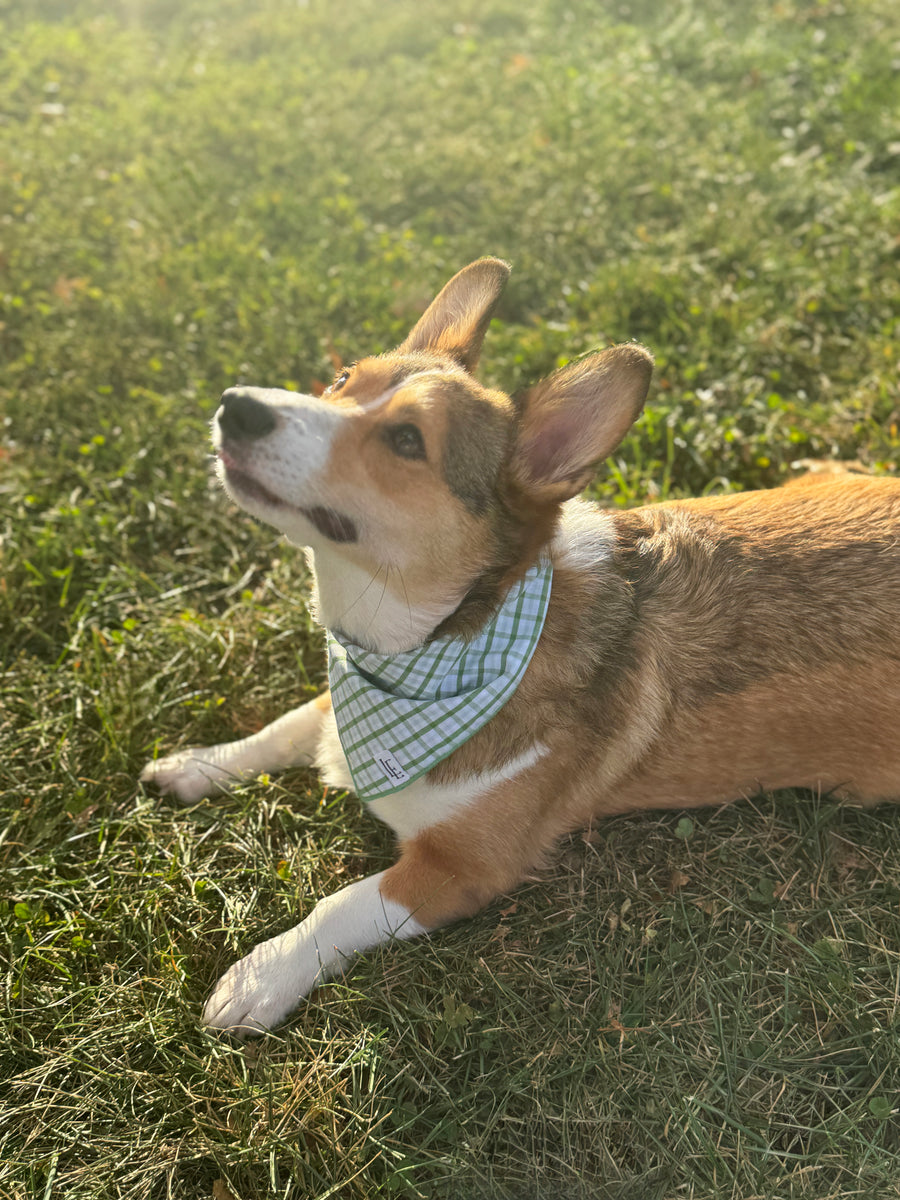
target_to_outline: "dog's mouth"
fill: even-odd
[[[269,507],[278,508],[292,507],[268,489],[254,477],[236,465],[233,459],[226,453],[220,451],[219,457],[224,469],[226,482],[230,488],[251,500],[261,501]]]
[[[269,490],[261,482],[237,465],[234,459],[225,451],[220,448],[218,455],[223,466],[227,485],[237,494],[237,498],[245,497],[250,500],[260,502],[272,509],[291,510],[299,513],[323,535],[335,543],[351,543],[358,540],[358,531],[352,519],[328,507],[318,506],[307,508],[291,504]]]

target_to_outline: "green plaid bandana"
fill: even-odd
[[[512,696],[530,662],[542,630],[550,598],[553,564],[543,558],[512,588],[498,611],[472,641],[444,637],[411,651],[388,655],[371,652],[328,631],[329,683],[341,744],[349,765],[356,792],[362,799],[371,800],[396,792],[427,772],[480,730]]]

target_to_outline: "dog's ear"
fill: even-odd
[[[477,364],[484,336],[494,308],[510,273],[509,264],[490,257],[477,260],[456,274],[444,287],[422,316],[398,350],[402,353],[427,350],[450,355],[471,373]]]
[[[521,406],[520,426],[511,464],[514,482],[525,491],[550,502],[560,502],[577,494],[589,484],[598,464],[614,450],[641,411],[648,390],[653,364],[652,356],[643,346],[623,343],[574,362],[533,387],[517,398]]]

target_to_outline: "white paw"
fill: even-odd
[[[173,795],[184,804],[193,804],[207,796],[229,791],[238,781],[233,773],[220,764],[223,757],[222,746],[189,748],[146,764],[139,777],[141,782],[155,785],[161,792]]]
[[[259,945],[249,954],[230,967],[219,980],[204,1007],[202,1019],[205,1025],[242,1037],[259,1034],[280,1025],[298,1005],[303,996],[315,986],[323,972],[314,950],[309,956],[301,956],[298,962],[296,928]]]
[[[426,930],[404,906],[381,895],[382,872],[357,881],[318,902],[305,921],[261,944],[229,969],[218,982],[204,1008],[203,1020],[206,1025],[242,1036],[259,1033],[282,1023],[314,987],[337,974],[359,953],[395,938],[414,937]]]

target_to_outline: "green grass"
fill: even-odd
[[[241,1049],[201,1032],[197,1013],[218,972],[255,942],[294,923],[320,895],[391,861],[391,840],[357,805],[299,770],[190,811],[142,793],[134,779],[154,749],[240,736],[317,690],[323,675],[321,637],[305,613],[302,557],[225,503],[208,479],[206,427],[222,388],[238,381],[312,388],[342,359],[393,346],[448,275],[481,253],[509,257],[516,269],[485,348],[484,377],[511,390],[594,345],[635,337],[652,347],[659,363],[647,412],[597,483],[604,504],[776,483],[800,458],[842,455],[890,472],[899,464],[900,18],[893,3],[531,3],[341,3],[35,1],[0,5],[0,855],[5,1015],[0,1026],[0,1196],[21,1200],[439,1197],[502,1200],[840,1200],[900,1196],[900,819],[890,807],[860,814],[811,796],[764,797],[717,812],[615,819],[562,845],[552,870],[467,924],[377,953],[316,994],[280,1034]]]

